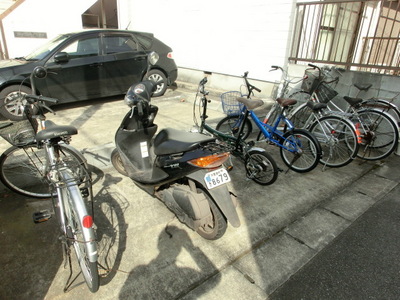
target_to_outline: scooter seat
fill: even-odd
[[[179,153],[193,150],[199,147],[201,144],[210,142],[215,141],[215,138],[198,133],[194,133],[182,131],[171,128],[167,128],[160,131],[155,138],[154,143],[154,153],[157,155],[165,155]]]

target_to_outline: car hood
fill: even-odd
[[[8,60],[0,60],[0,68],[14,67],[17,66],[23,65],[29,62],[30,61],[14,59],[10,59]]]
[[[34,61],[30,61],[15,59],[11,59],[9,60],[1,60],[0,63],[0,85],[4,84],[3,83],[21,75],[23,76],[24,77],[31,72],[33,67],[31,65]]]

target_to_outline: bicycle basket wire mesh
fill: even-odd
[[[306,92],[311,93],[312,93],[315,88],[319,83],[319,75],[318,71],[312,70],[306,70],[305,73],[304,79],[302,83],[301,89]]]
[[[338,94],[334,89],[327,84],[323,82],[321,82],[317,88],[315,92],[316,92],[318,98],[321,103],[327,103],[332,99]]]
[[[226,92],[222,94],[221,95],[221,99],[223,110],[224,113],[229,116],[230,115],[239,115],[244,105],[236,100],[238,97],[242,97],[242,94],[238,91],[229,91],[231,92]]]
[[[15,146],[24,146],[33,142],[35,138],[37,128],[37,124],[34,123],[35,127],[33,127],[29,120],[23,120],[21,121],[17,121],[12,123],[12,125],[2,129],[0,129],[0,136],[6,140],[6,141]],[[35,120],[32,122],[36,122]]]

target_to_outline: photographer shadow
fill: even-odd
[[[217,269],[205,254],[197,247],[192,242],[188,235],[185,231],[174,226],[169,226],[158,236],[158,256],[145,265],[140,265],[136,267],[131,271],[122,288],[119,295],[119,299],[177,299],[184,296],[206,278],[214,277],[207,286],[208,291],[220,282],[221,276]],[[188,256],[181,255],[182,250],[185,250],[190,256],[188,261]],[[188,263],[192,265],[192,261],[197,265],[193,267],[187,267]]]

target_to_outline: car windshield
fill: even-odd
[[[45,44],[35,50],[31,53],[25,56],[24,59],[29,60],[38,60],[42,59],[50,52],[68,38],[69,38],[69,35],[60,35]]]

